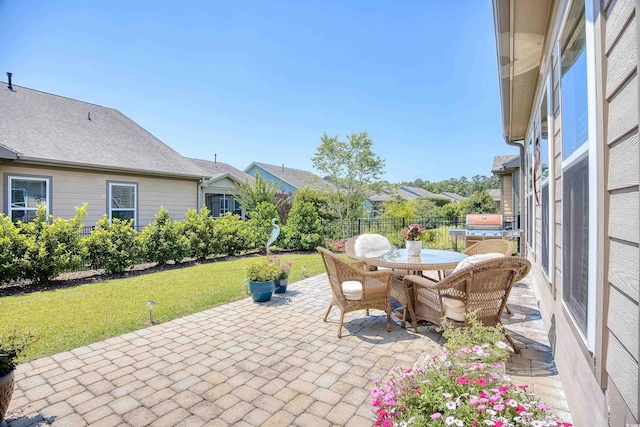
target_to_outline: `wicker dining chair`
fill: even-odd
[[[470,256],[481,254],[494,253],[499,253],[508,256],[512,256],[514,251],[514,246],[512,241],[501,239],[491,239],[478,242],[467,248],[462,252]],[[505,308],[508,314],[512,314],[512,311],[507,304]]]
[[[332,291],[332,299],[324,318],[325,323],[331,310],[334,305],[340,309],[341,315],[338,330],[338,335],[340,339],[344,318],[344,313],[360,310],[366,310],[366,315],[369,315],[369,309],[377,309],[387,312],[387,331],[390,331],[391,317],[390,301],[391,281],[393,274],[392,270],[378,271],[369,271],[365,263],[361,261],[348,262],[337,256],[330,251],[319,247],[318,251],[322,256]]]
[[[530,270],[531,266],[529,261],[520,257],[499,257],[475,264],[455,272],[438,282],[425,277],[414,275],[406,275],[403,280],[408,288],[412,287],[414,294],[414,303],[413,310],[415,315],[412,320],[414,329],[417,333],[417,320],[426,320],[440,326],[442,317],[448,317],[455,326],[464,326],[466,322],[464,313],[471,311],[477,311],[477,317],[485,326],[493,326],[501,322],[501,314],[505,307],[509,294],[514,283],[524,278]],[[507,332],[506,336],[516,353],[520,352]]]
[[[478,242],[471,246],[466,249],[463,253],[464,253],[470,256],[480,254],[494,253],[498,253],[502,254],[506,256],[512,256],[514,252],[514,246],[512,241],[501,239],[491,239]]]

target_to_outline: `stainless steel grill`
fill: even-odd
[[[520,236],[521,230],[515,229],[506,229],[504,223],[503,216],[499,214],[467,214],[466,219],[465,228],[453,228],[448,231],[451,236],[462,236],[467,240],[467,247],[481,240],[498,238],[509,239],[513,239]]]

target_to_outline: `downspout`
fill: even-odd
[[[524,208],[524,204],[525,200],[523,188],[524,179],[523,174],[524,170],[523,166],[525,149],[523,143],[512,141],[506,136],[504,136],[504,140],[506,144],[511,146],[518,147],[519,151],[519,163],[520,161],[518,176],[518,195],[519,199],[518,214],[521,219],[524,217],[522,211]],[[519,250],[520,256],[524,256],[524,248],[526,247],[524,243],[526,237],[526,233],[521,233],[519,242],[520,242],[518,250]],[[522,220],[521,220],[519,225],[522,225]]]

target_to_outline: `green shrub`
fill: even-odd
[[[186,236],[189,241],[189,256],[198,259],[203,259],[215,252],[215,241],[214,237],[215,229],[215,219],[210,215],[210,211],[204,206],[199,213],[194,209],[189,209],[186,213],[186,219],[184,223],[184,231]]]
[[[251,282],[263,282],[276,280],[281,276],[282,272],[279,265],[264,258],[260,258],[254,261],[253,261],[247,265],[247,276]]]
[[[322,227],[316,210],[313,204],[306,202],[295,202],[290,212],[287,225],[284,227],[285,235],[285,246],[292,249],[298,249],[309,250],[321,245],[325,242],[322,233]]]
[[[215,220],[214,233],[214,253],[231,256],[249,250],[252,246],[253,238],[253,234],[250,229],[238,216],[229,212]]]
[[[86,214],[86,203],[80,208],[76,208],[76,215],[68,220],[58,218],[54,220],[52,215],[47,215],[45,206],[40,206],[33,221],[26,223],[19,222],[18,226],[24,237],[25,250],[24,255],[19,262],[22,273],[21,276],[27,279],[31,279],[34,283],[40,284],[52,279],[64,271],[79,267],[82,263],[85,250],[81,243],[80,236]]]
[[[98,222],[92,231],[90,236],[85,239],[84,243],[87,250],[87,259],[91,267],[95,269],[102,268],[109,274],[120,273],[137,262],[140,254],[140,246],[138,236],[138,232],[132,227],[132,220],[128,220],[114,219],[110,222],[106,214]]]
[[[260,202],[250,214],[251,219],[246,222],[253,232],[254,243],[254,247],[259,248],[264,248],[268,240],[273,229],[272,220],[275,217],[279,222],[279,217],[276,206],[274,204],[267,202]],[[279,238],[275,244],[277,245],[281,238]]]
[[[169,213],[163,206],[155,216],[155,220],[144,228],[140,234],[140,240],[144,257],[148,261],[160,264],[164,264],[171,260],[178,262],[182,260],[188,253],[189,249],[189,242],[184,233],[184,223],[171,220]]]
[[[6,335],[0,336],[0,378],[11,372],[15,368],[17,360],[27,347],[36,341],[32,334],[22,335],[14,331],[13,333]]]
[[[18,229],[8,216],[0,213],[0,284],[6,283],[20,278],[20,266],[19,261],[23,258],[26,248],[24,244],[24,235],[20,234]]]

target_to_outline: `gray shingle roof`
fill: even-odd
[[[239,183],[244,183],[248,180],[252,184],[255,180],[255,178],[236,168],[228,164],[224,163],[192,158],[186,158],[197,166],[205,178],[212,179],[216,179],[228,175],[234,180]]]
[[[441,197],[440,195],[429,191],[419,187],[407,186],[402,186],[401,188],[418,195],[420,197]]]
[[[466,199],[466,197],[464,197],[455,193],[447,192],[442,192],[441,195],[450,199],[453,201],[459,202],[460,201]]]
[[[503,172],[503,165],[519,157],[518,155],[500,155],[494,157],[491,171],[494,172]]]
[[[199,168],[117,110],[13,85],[14,91],[0,86],[0,144],[17,154],[18,160],[22,158],[40,162],[132,171],[155,174],[201,177]]]
[[[499,189],[490,189],[489,191],[489,195],[495,200],[500,200],[501,198],[501,190]]]
[[[320,177],[308,171],[268,164],[264,163],[254,162],[246,168],[245,171],[249,170],[254,165],[255,165],[269,172],[281,180],[291,185],[297,189],[312,186],[331,186],[328,182],[324,180]]]
[[[415,200],[421,197],[412,193],[401,188],[384,188],[380,193],[374,194],[368,197],[368,200],[372,202],[382,202],[393,201],[399,198],[406,201],[411,200]]]

